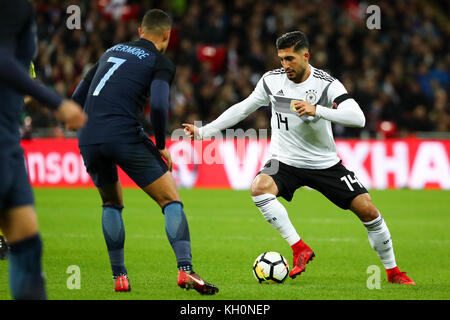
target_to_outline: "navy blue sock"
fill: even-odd
[[[12,243],[9,243],[10,248],[9,263],[9,280],[12,297],[17,300],[47,300],[44,276],[43,276],[41,263],[42,251],[42,242],[39,233],[37,234],[23,240]]]
[[[125,231],[122,215],[123,206],[103,205],[102,222],[102,228],[107,247],[111,265],[113,276],[117,276],[120,274],[126,274],[127,272],[124,262],[124,253]]]
[[[183,210],[183,206],[181,202],[176,201],[166,204],[163,208],[163,212],[165,216],[165,227],[167,236],[175,254],[177,262],[177,267],[181,270],[187,271],[192,270],[190,237],[188,225],[185,214]]]

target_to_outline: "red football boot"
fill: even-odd
[[[391,283],[395,283],[409,285],[416,285],[416,283],[406,275],[406,272],[401,272],[397,267],[389,269],[386,269],[388,280]]]
[[[120,276],[114,276],[115,284],[115,291],[118,292],[127,292],[131,291],[131,287],[130,285],[128,276],[123,274],[118,275]]]
[[[307,245],[300,239],[298,242],[291,246],[293,250],[293,266],[289,276],[293,279],[305,271],[306,264],[310,261],[312,261],[315,255],[311,248]]]
[[[214,285],[204,281],[199,275],[194,272],[190,272],[179,270],[178,275],[178,279],[177,283],[180,288],[188,290],[192,288],[194,289],[202,295],[213,295],[220,290]]]

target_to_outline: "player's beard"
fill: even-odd
[[[289,81],[290,80],[296,83],[300,83],[306,71],[306,68],[301,68],[303,69],[296,70],[290,69],[295,73],[290,78],[288,74]]]
[[[301,82],[305,74],[306,70],[306,68],[303,68],[299,70],[296,74],[298,76],[296,76],[294,81],[297,83]]]

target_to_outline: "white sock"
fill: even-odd
[[[275,195],[271,194],[264,194],[260,195],[251,197],[258,208],[264,217],[281,235],[289,244],[291,246],[300,240],[300,237],[296,231],[289,218],[287,212],[285,208],[277,199]]]
[[[370,245],[377,253],[386,270],[396,267],[396,263],[395,258],[391,236],[386,224],[380,213],[378,217],[371,221],[363,223],[367,230]]]

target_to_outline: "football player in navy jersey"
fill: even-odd
[[[161,207],[165,218],[165,230],[176,257],[178,272],[178,286],[188,289],[193,288],[201,294],[214,294],[219,291],[217,287],[204,281],[192,270],[190,237],[188,225],[181,200],[171,173],[172,167],[172,159],[165,145],[165,136],[169,106],[169,89],[175,73],[175,65],[163,55],[168,45],[172,23],[170,17],[162,10],[154,9],[148,11],[143,18],[139,33],[139,40],[131,42],[118,44],[108,49],[94,66],[90,69],[73,94],[73,99],[84,106],[84,110],[88,117],[87,123],[79,133],[79,146],[86,168],[99,192],[102,200],[102,228],[108,251],[116,291],[130,291],[130,285],[124,261],[124,252],[125,230],[122,217],[123,206],[122,189],[117,172],[117,165]],[[150,119],[154,130],[156,145],[147,137],[138,118],[148,100],[150,95]]]
[[[86,118],[80,106],[70,100],[64,99],[35,80],[31,79],[29,72],[30,64],[36,52],[36,29],[33,16],[33,10],[28,0],[18,0],[14,1],[1,1],[0,18],[0,227],[8,243],[8,247],[2,242],[3,249],[8,248],[9,267],[9,281],[11,294],[14,299],[47,299],[41,263],[42,247],[34,204],[34,200],[25,165],[23,150],[20,145],[20,121],[25,95],[33,97],[54,111],[57,120],[65,122],[68,129],[77,129],[84,125]]]

